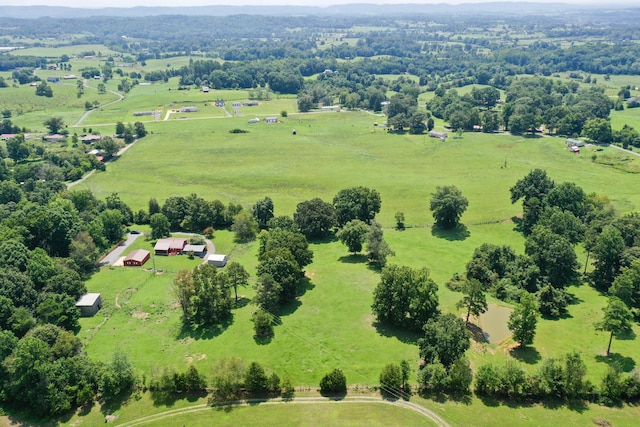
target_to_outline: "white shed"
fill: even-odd
[[[81,311],[81,316],[85,317],[89,317],[95,315],[102,305],[101,297],[101,293],[86,293],[77,301],[76,306]]]
[[[210,254],[207,258],[207,262],[209,265],[213,265],[217,267],[223,267],[226,265],[228,258],[226,255],[222,254]]]

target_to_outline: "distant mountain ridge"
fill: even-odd
[[[83,18],[95,16],[136,17],[165,15],[216,16],[243,15],[288,16],[303,16],[307,15],[324,16],[369,16],[449,14],[516,14],[545,14],[566,11],[585,10],[638,8],[627,4],[605,4],[580,5],[561,3],[538,3],[526,2],[520,3],[488,2],[453,5],[447,4],[357,4],[336,5],[325,7],[302,6],[213,6],[167,7],[155,7],[141,6],[129,8],[75,8],[59,6],[0,6],[0,15],[6,18],[35,19],[44,17],[59,18]]]

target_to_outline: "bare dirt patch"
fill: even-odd
[[[106,415],[105,418],[105,423],[107,423],[115,421],[118,417],[117,415]]]
[[[147,312],[135,312],[132,314],[132,318],[133,317],[140,320],[147,320],[150,314]]]

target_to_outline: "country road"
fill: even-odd
[[[401,400],[392,400],[384,399],[380,397],[359,396],[347,397],[341,399],[318,397],[301,397],[288,400],[279,399],[266,401],[257,399],[252,399],[237,401],[225,406],[236,407],[263,405],[284,405],[317,404],[342,404],[365,403],[384,404],[398,406],[418,413],[429,419],[434,425],[441,427],[451,427],[448,423],[436,413],[422,406],[412,402]],[[134,420],[119,424],[115,427],[132,427],[142,425],[148,423],[161,421],[171,417],[212,410],[212,406],[205,404],[192,405],[193,406],[169,410],[155,414],[138,418]]]
[[[108,106],[121,101],[124,99],[124,95],[112,90],[107,89],[107,92],[117,95],[120,98],[118,99],[102,105],[95,109],[87,110],[75,124],[70,127],[80,127],[84,121],[92,112]],[[87,79],[84,79],[83,84],[86,87],[91,87],[87,83]]]

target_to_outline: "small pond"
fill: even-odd
[[[510,336],[511,332],[507,326],[508,320],[511,313],[512,309],[498,305],[494,303],[488,303],[488,310],[479,316],[479,325],[483,332],[485,339],[492,344],[498,344]]]

